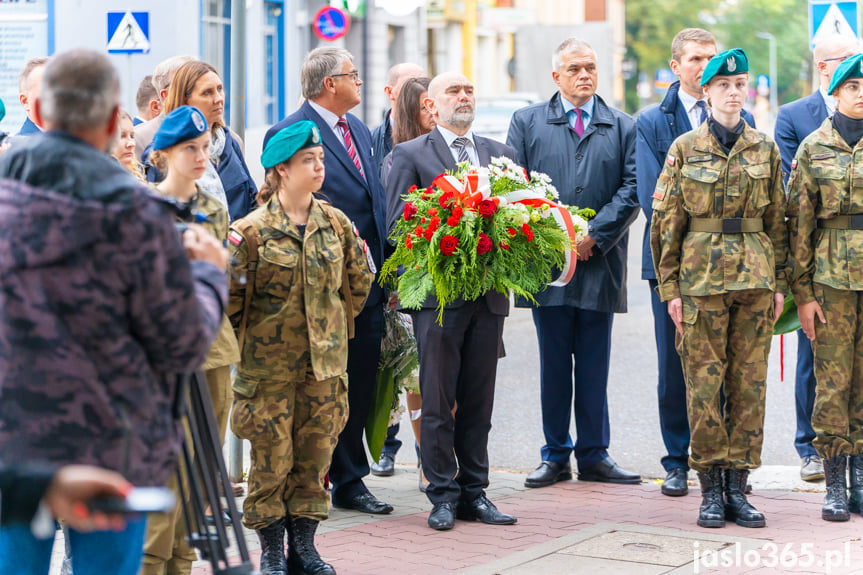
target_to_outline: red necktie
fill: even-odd
[[[361,174],[364,176],[360,160],[352,141],[351,133],[347,122],[345,118],[339,118],[337,125],[341,130],[343,137],[345,146],[350,157]]]

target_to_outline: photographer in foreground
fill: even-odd
[[[174,416],[176,374],[201,366],[221,323],[226,296],[226,251],[205,230],[192,224],[180,240],[172,207],[152,194],[107,154],[116,136],[120,91],[118,75],[108,59],[95,51],[77,50],[56,56],[46,67],[34,113],[46,130],[0,155],[0,306],[4,311],[0,324],[0,462],[46,461],[59,466],[73,461],[116,470],[137,486],[165,485],[176,464],[180,435]],[[122,531],[71,532],[73,568],[76,575],[138,573],[145,527],[144,519],[130,519]],[[0,572],[48,574],[52,539],[37,540],[28,528],[0,526]]]

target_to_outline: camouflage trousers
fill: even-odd
[[[310,372],[304,381],[294,382],[263,380],[258,382],[254,395],[249,398],[235,392],[231,420],[232,431],[239,437],[251,442],[251,465],[248,484],[248,495],[245,501],[243,524],[250,529],[261,529],[288,515],[321,521],[328,517],[329,500],[323,483],[340,433],[344,427],[348,416],[347,383],[346,375],[317,382]]]
[[[187,535],[177,486],[176,475],[171,478],[169,487],[178,497],[177,505],[172,512],[163,514],[151,514],[148,518],[148,522],[141,570],[139,575],[187,575],[191,573],[192,562],[198,559],[196,553],[187,542]],[[205,371],[208,389],[212,400],[214,413],[223,439],[227,426],[231,380],[231,366],[224,366]],[[187,481],[184,481],[184,492],[189,493]],[[189,437],[188,428],[185,434]]]
[[[767,290],[739,290],[711,296],[682,296],[683,310],[683,335],[677,334],[677,348],[681,359],[687,386],[687,398],[690,433],[690,467],[697,471],[708,471],[715,467],[738,469],[753,469],[759,467],[763,438],[767,365],[774,315],[774,293]],[[725,406],[720,405],[720,395],[724,390]]]
[[[816,315],[815,326],[816,338],[812,343],[816,381],[816,390],[812,418],[812,425],[816,435],[812,443],[820,457],[827,458],[842,455],[858,455],[863,453],[863,291],[839,290],[816,282],[812,287],[826,319],[826,324],[822,324]]]

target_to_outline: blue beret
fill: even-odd
[[[261,163],[264,168],[269,169],[289,159],[298,151],[305,148],[322,145],[320,134],[316,126],[312,121],[305,120],[286,126],[269,139],[261,155]]]
[[[167,114],[153,139],[153,150],[162,150],[182,142],[198,137],[207,132],[208,124],[202,113],[195,107],[185,105],[177,108]]]
[[[832,95],[835,90],[845,81],[852,78],[859,78],[863,77],[863,54],[856,54],[844,60],[835,70],[831,79],[828,90],[828,95]]]
[[[745,73],[749,71],[749,64],[748,59],[744,51],[739,48],[734,48],[720,53],[713,57],[708,63],[702,75],[701,82],[701,86],[706,85],[714,76],[727,76]]]

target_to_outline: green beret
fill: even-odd
[[[832,95],[837,88],[848,79],[863,77],[863,54],[856,54],[844,60],[835,70],[831,79],[828,90],[828,95]]]
[[[264,168],[268,169],[288,160],[301,149],[322,145],[320,134],[316,126],[312,121],[305,120],[286,126],[269,139],[261,154],[261,163]]]
[[[4,117],[5,119],[6,112],[6,108],[4,103],[1,98],[0,101],[0,120],[1,122]]]
[[[702,75],[701,82],[701,86],[706,85],[714,76],[727,76],[745,73],[749,71],[749,66],[748,59],[744,51],[739,48],[734,48],[720,53],[713,57],[708,63]]]

